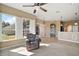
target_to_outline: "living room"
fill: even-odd
[[[12,4],[8,3],[4,3],[2,4],[1,2],[0,7],[0,17],[1,15],[0,20],[0,50],[3,50],[1,55],[16,55],[20,56],[23,54],[19,53],[21,54],[15,54],[18,52],[11,54],[12,50],[13,52],[16,48],[15,47],[19,48],[18,47],[18,46],[22,48],[19,49],[25,49],[22,51],[24,51],[25,50],[27,33],[29,33],[36,34],[36,32],[41,40],[40,48],[35,51],[35,49],[32,54],[33,55],[79,55],[78,51],[79,39],[78,40],[79,36],[79,16],[78,18],[79,14],[79,4],[77,3],[46,3],[42,4],[38,3],[34,4],[35,3],[10,3]],[[29,5],[33,5],[36,7],[26,7]],[[6,54],[7,51],[5,50],[9,50],[10,48],[10,53],[9,53]],[[59,51],[64,51],[65,48],[66,50],[66,52],[59,53],[61,52]],[[45,10],[41,9],[39,5],[40,4],[42,8],[45,8]],[[39,53],[44,51],[45,49],[45,53]],[[28,54],[24,54],[25,56],[29,54],[30,56],[29,52]],[[53,47],[54,51],[51,50]],[[49,51],[50,53],[46,52]],[[70,49],[73,48],[73,50]],[[23,53],[25,52],[23,52],[21,52]],[[67,8],[69,9],[66,9]],[[67,47],[64,47],[65,46]],[[55,48],[57,49],[54,49]],[[6,52],[3,52],[4,51]],[[56,52],[57,51],[59,52]],[[35,53],[37,54],[34,54]]]

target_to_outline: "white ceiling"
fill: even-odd
[[[45,12],[39,9],[36,13],[36,14],[33,15],[35,15],[39,18],[43,20],[51,21],[52,19],[52,21],[55,20],[64,20],[62,21],[71,20],[78,20],[79,18],[79,4],[77,3],[48,3],[48,4],[41,6],[47,10],[47,12]],[[14,8],[27,12],[33,14],[33,13],[34,7],[22,7],[22,5],[32,5],[35,3],[6,3],[4,4]],[[75,11],[77,14],[78,15],[75,15]]]

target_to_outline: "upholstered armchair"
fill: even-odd
[[[40,44],[40,40],[41,42],[40,38],[35,35],[35,34],[30,33],[28,34],[27,35],[26,46],[27,50],[31,50],[39,48]]]

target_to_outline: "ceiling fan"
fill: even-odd
[[[34,3],[34,5],[23,5],[23,7],[39,7],[42,11],[46,12],[48,11],[40,6],[42,6],[48,3]],[[37,11],[37,9],[34,9],[33,13],[36,13]]]

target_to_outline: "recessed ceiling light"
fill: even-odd
[[[79,24],[75,22],[74,25],[78,25]]]

